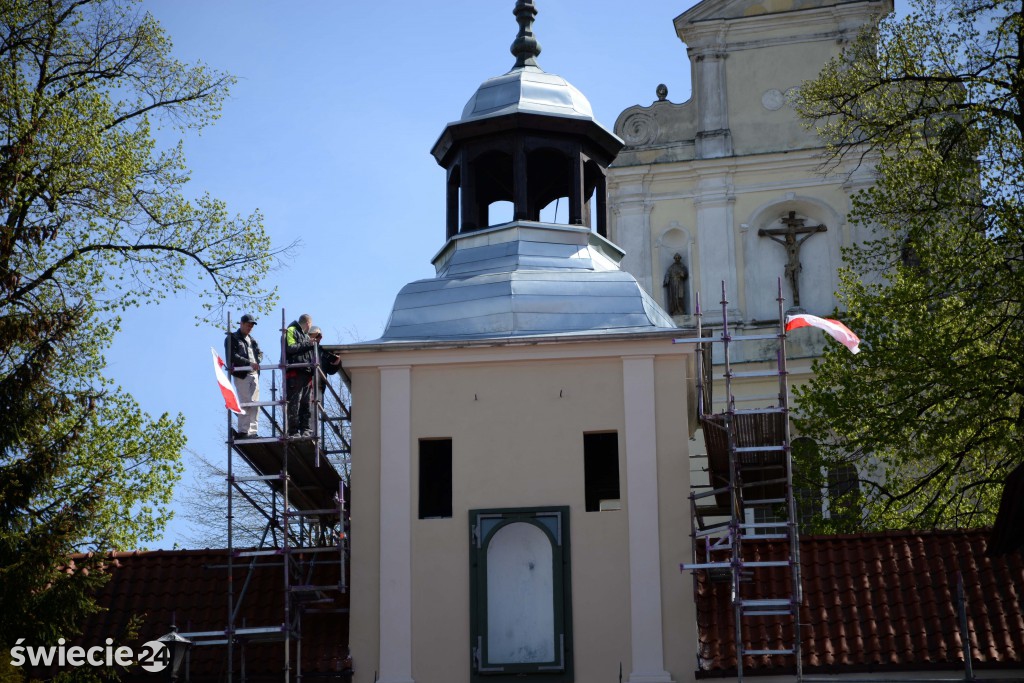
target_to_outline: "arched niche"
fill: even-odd
[[[785,228],[787,220],[803,221],[802,228],[825,227],[821,232],[797,234],[798,282],[801,308],[810,313],[820,315],[832,313],[836,305],[835,291],[837,287],[845,220],[842,215],[825,202],[815,198],[790,195],[763,204],[751,214],[741,228],[744,256],[743,285],[746,295],[746,318],[753,321],[772,321],[778,318],[777,292],[780,278],[786,309],[794,307],[794,294],[786,275],[789,256],[788,247],[775,239],[785,239],[777,232],[772,239],[760,231],[779,231]]]
[[[684,313],[675,314],[674,318],[680,315],[693,316],[695,302],[693,293],[697,287],[692,258],[693,241],[689,231],[676,221],[672,221],[661,232],[655,242],[654,250],[655,284],[660,289],[653,294],[666,311],[672,313],[669,290],[666,286],[666,278],[674,264],[674,256],[678,253],[681,257],[681,265],[686,268],[688,277],[685,283]]]

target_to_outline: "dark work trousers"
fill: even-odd
[[[304,372],[296,372],[287,376],[288,416],[289,433],[293,434],[310,430],[310,403],[312,384],[312,374]]]

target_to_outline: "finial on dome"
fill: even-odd
[[[534,36],[532,26],[537,13],[533,0],[517,0],[516,5],[513,11],[519,25],[519,32],[510,48],[511,53],[517,58],[514,68],[520,68],[526,66],[538,66],[536,58],[541,52],[541,46]]]

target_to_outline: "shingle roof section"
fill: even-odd
[[[1024,587],[1024,559],[1019,552],[999,558],[986,558],[987,529],[926,532],[892,532],[836,536],[805,536],[800,543],[803,598],[801,617],[804,672],[839,673],[964,668],[957,604],[957,571],[963,574],[972,664],[977,668],[1024,668],[1024,614],[1020,600]],[[706,572],[697,572],[697,604],[701,675],[735,675],[736,661],[729,582],[711,581]],[[791,641],[790,627],[772,617],[744,618],[744,633],[749,647],[779,648]],[[776,674],[796,669],[792,657],[745,657],[744,674]],[[750,588],[749,597],[773,597],[788,591],[789,569],[782,568],[763,574],[770,579]],[[787,548],[777,541],[747,541],[748,560],[783,559]]]

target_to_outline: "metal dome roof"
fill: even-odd
[[[433,341],[575,334],[612,334],[651,331],[676,327],[671,318],[645,293],[632,275],[619,269],[622,250],[584,227],[516,221],[452,238],[434,260],[437,277],[410,283],[399,292],[381,342]]]
[[[464,122],[515,113],[529,113],[577,118],[590,121],[594,120],[592,108],[588,100],[581,92],[560,76],[548,73],[536,66],[526,66],[515,68],[503,75],[491,78],[482,83],[465,106],[460,121]]]

